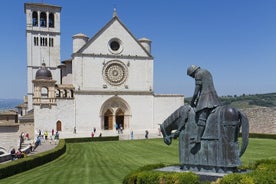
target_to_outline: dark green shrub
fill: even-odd
[[[126,175],[123,180],[123,184],[136,184],[137,182],[137,178],[138,178],[137,176],[138,174],[143,172],[145,171],[149,171],[159,168],[165,167],[165,165],[161,163],[160,164],[156,164],[146,165],[142,167],[141,167],[135,171],[130,173],[131,174]]]
[[[249,136],[251,138],[256,138],[271,139],[276,139],[276,134],[262,134],[254,133],[250,133]]]
[[[276,184],[276,160],[270,159],[264,159],[262,160],[256,161],[255,165],[255,169],[252,173],[248,174],[253,178],[255,183],[262,184]]]
[[[166,167],[166,165],[162,163],[158,163],[160,164],[154,164],[146,165],[141,167],[137,170],[138,172],[143,171],[149,171],[160,168],[165,167]]]
[[[253,168],[252,167],[253,171],[245,174],[230,174],[223,177],[220,183],[221,184],[276,184],[276,160],[270,159],[264,159],[262,160],[256,161]]]
[[[257,168],[261,165],[265,165],[270,168],[273,168],[273,166],[275,171],[276,167],[275,169],[276,165],[276,160],[274,159],[262,159],[255,162],[255,168]]]
[[[119,140],[119,136],[109,136],[105,137],[92,137],[94,138],[90,137],[74,138],[66,138],[65,141],[67,143],[76,143],[87,142],[102,141],[117,141]]]
[[[230,174],[225,176],[221,179],[220,184],[255,184],[253,178],[245,174]]]
[[[145,172],[140,172],[136,173],[136,179],[132,178],[131,182],[125,183],[126,184],[199,184],[199,178],[196,174],[189,172],[170,172],[152,171],[143,171]]]
[[[252,178],[254,181],[254,183],[259,184],[276,184],[276,172],[274,171],[257,170],[255,170],[255,171],[249,174]]]
[[[158,179],[158,176],[161,175],[157,172],[153,172],[147,171],[149,172],[144,171],[146,172],[141,172],[137,173],[136,178],[137,176],[137,180],[136,184],[158,184],[160,183]]]

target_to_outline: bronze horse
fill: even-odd
[[[194,141],[197,136],[197,125],[195,119],[195,113],[193,109],[189,104],[182,106],[169,116],[160,126],[164,141],[167,145],[171,144],[173,138],[179,137],[179,156],[181,169],[198,171],[225,172],[237,172],[237,167],[241,165],[240,157],[242,156],[245,151],[248,144],[249,130],[248,118],[240,111],[235,108],[228,106],[219,106],[213,109],[207,120],[204,132],[199,143],[195,143]],[[241,130],[242,132],[242,143],[239,147],[238,137]]]

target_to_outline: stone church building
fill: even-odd
[[[25,3],[24,8],[26,19],[27,63],[27,109],[28,113],[33,113],[34,125],[35,130],[51,131],[53,129],[60,132],[61,137],[71,137],[75,136],[73,131],[75,127],[78,135],[89,136],[94,127],[104,135],[116,135],[116,127],[122,126],[124,130],[144,133],[146,129],[150,132],[157,132],[160,124],[176,109],[184,104],[184,95],[160,94],[154,94],[154,81],[153,77],[154,67],[154,58],[151,54],[151,41],[146,38],[137,39],[120,20],[115,9],[110,20],[91,38],[81,33],[72,36],[72,46],[73,50],[70,59],[63,61],[60,58],[60,29],[61,7],[42,3]]]

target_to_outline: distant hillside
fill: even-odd
[[[24,100],[18,99],[0,99],[0,111],[5,110],[11,109],[15,109],[16,106],[24,102],[22,101]]]
[[[269,93],[265,94],[261,94],[247,95],[244,94],[240,96],[235,95],[233,96],[224,96],[220,97],[221,101],[224,105],[230,105],[234,107],[244,109],[244,108],[259,107],[276,107],[276,93]],[[187,97],[189,98],[185,98],[185,103],[190,103],[191,99],[191,97]]]

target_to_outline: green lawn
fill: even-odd
[[[151,139],[147,140],[137,140],[106,142],[97,142],[83,143],[67,144],[67,149],[66,153],[58,159],[45,165],[23,173],[4,179],[0,180],[1,184],[38,183],[55,184],[112,184],[121,183],[124,176],[130,172],[144,165],[157,163],[174,164],[178,163],[178,141],[174,140],[172,145],[168,146],[163,143],[162,139]],[[268,158],[276,159],[276,140],[262,139],[250,139],[250,142],[245,154],[242,158],[243,164],[251,164],[256,160]]]

